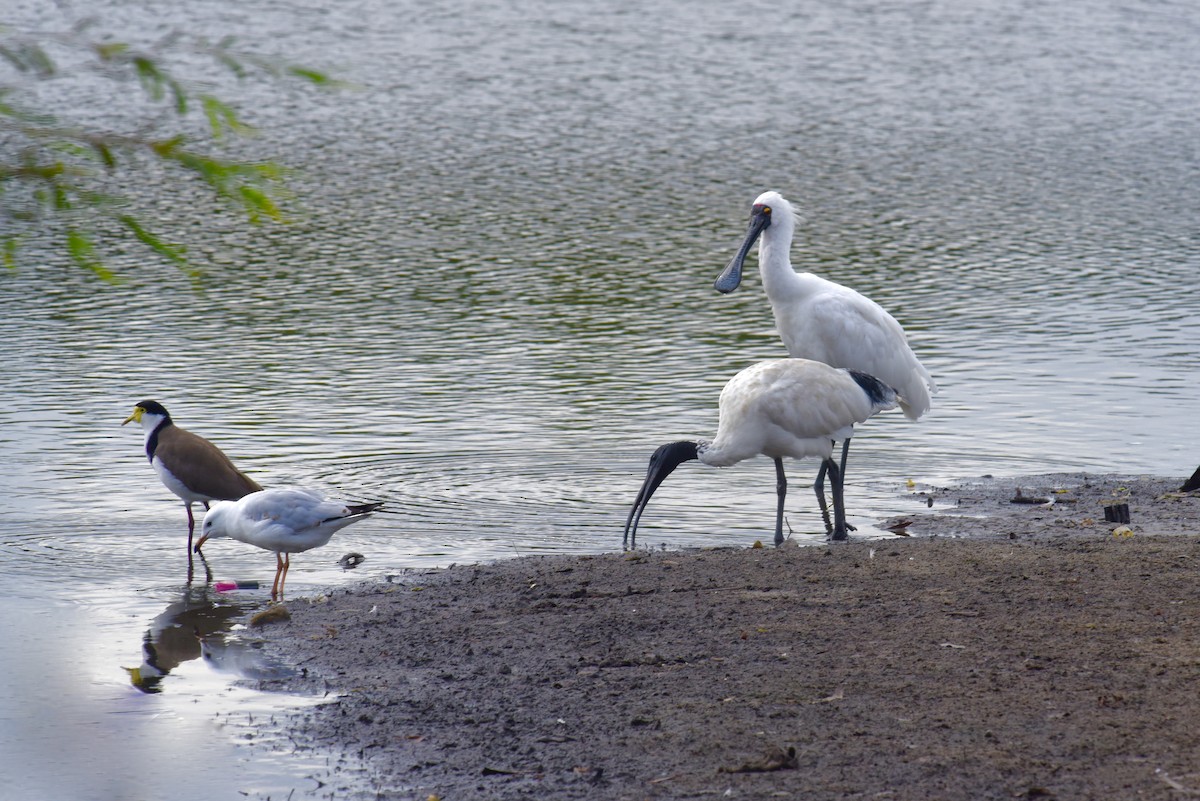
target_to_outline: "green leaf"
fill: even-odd
[[[173,78],[166,77],[165,79],[167,84],[171,89],[174,100],[175,109],[177,114],[181,116],[186,115],[188,108],[188,97],[185,87]]]
[[[117,165],[116,159],[113,154],[111,148],[104,142],[97,141],[93,143],[93,148],[99,156],[106,167],[110,170],[114,170]]]
[[[0,43],[0,57],[7,61],[16,69],[23,72],[27,69],[23,60],[17,52],[6,46]]]
[[[44,50],[36,44],[25,42],[17,42],[14,47],[0,43],[0,55],[16,69],[21,72],[32,72],[40,78],[49,78],[57,72],[54,62]]]
[[[0,246],[0,258],[5,266],[10,270],[16,270],[16,253],[19,246],[19,237],[15,235],[8,235],[3,238],[3,242]]]
[[[60,161],[39,164],[33,163],[28,163],[24,165],[17,171],[22,177],[33,178],[52,183],[66,171],[64,164]]]
[[[110,61],[128,51],[130,45],[123,43],[116,42],[114,43],[99,44],[95,46],[96,54],[104,61]]]
[[[257,133],[240,114],[249,112],[188,80],[194,55],[201,54],[241,79],[296,80],[321,88],[344,86],[326,72],[237,49],[237,38],[228,35],[216,43],[180,30],[160,38],[147,50],[94,33],[94,20],[90,17],[63,33],[15,33],[0,21],[0,66],[22,79],[10,86],[0,78],[0,130],[12,139],[8,157],[0,152],[0,262],[12,269],[20,254],[18,234],[5,229],[4,223],[55,230],[71,260],[108,283],[120,280],[103,262],[104,242],[115,222],[117,238],[132,245],[131,239],[199,282],[203,274],[188,261],[188,249],[149,230],[131,210],[147,153],[161,163],[171,184],[202,181],[204,191],[249,222],[286,221],[288,171],[273,162],[258,163],[227,156],[218,147],[223,139]],[[97,129],[92,122],[61,122],[53,112],[59,107],[38,97],[28,101],[27,83],[60,76],[55,59],[65,49],[72,70],[61,77],[74,80],[77,66],[104,80],[137,79],[144,100],[164,104],[146,113],[145,102],[137,107],[142,123],[126,133]],[[191,137],[172,129],[168,118],[203,115],[208,130]],[[87,109],[66,108],[68,114]]]
[[[226,36],[220,40],[212,51],[212,56],[240,79],[246,77],[248,71],[244,63],[229,51],[235,43],[237,38],[233,36]]]
[[[99,278],[107,283],[114,284],[119,282],[116,275],[104,266],[96,256],[90,237],[72,228],[67,234],[67,247],[70,255],[76,264],[90,271]]]
[[[260,219],[259,215],[263,214],[279,222],[282,218],[281,212],[275,203],[270,199],[266,193],[256,187],[248,186],[240,186],[238,192],[251,220],[257,223]]]
[[[128,198],[117,194],[92,190],[85,187],[76,186],[72,188],[78,202],[92,206],[97,212],[112,213],[114,209],[121,208],[128,206]]]
[[[300,66],[293,66],[287,68],[288,73],[294,76],[307,80],[315,85],[322,86],[326,86],[332,83],[330,76],[325,73]]]
[[[68,188],[60,184],[55,184],[53,188],[53,206],[56,211],[66,211],[74,208]]]
[[[235,109],[212,95],[202,95],[201,104],[209,123],[214,138],[220,140],[223,136],[226,130],[239,135],[250,135],[256,131],[253,127],[243,122],[239,117]]]
[[[170,158],[183,167],[194,172],[220,194],[229,197],[228,183],[232,174],[232,167],[227,163],[185,150],[180,149],[171,153]]]
[[[143,88],[153,100],[158,101],[164,97],[164,87],[165,79],[156,62],[146,56],[137,56],[132,59],[132,63],[136,71]]]
[[[271,162],[260,162],[255,164],[250,165],[253,173],[257,178],[271,182],[278,182],[283,180],[286,176],[286,170],[278,164]]]
[[[179,266],[184,267],[188,265],[188,261],[185,255],[186,247],[179,245],[168,244],[142,226],[138,220],[130,215],[122,215],[117,218],[132,232],[137,239],[160,255]]]
[[[40,112],[32,112],[6,102],[0,102],[0,115],[7,116],[20,121],[38,125],[48,126],[55,124],[55,118],[51,114]],[[11,88],[0,87],[0,99],[11,93]]]
[[[152,141],[147,144],[158,157],[165,159],[175,159],[186,139],[184,135],[180,134],[169,139],[163,140]]]

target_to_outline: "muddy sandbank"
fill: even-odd
[[[327,702],[281,722],[295,747],[346,755],[321,781],[333,797],[404,799],[585,799],[764,798],[1007,799],[1185,798],[1200,792],[1200,498],[1174,492],[1179,479],[1063,474],[912,489],[911,513],[886,522],[911,536],[804,547],[618,552],[593,556],[531,557],[431,571],[403,571],[378,584],[351,586],[316,599],[289,599],[290,621],[265,630],[270,646],[304,673],[274,687],[325,693]],[[1124,504],[1129,510],[1128,532],[1105,520],[1104,508]]]

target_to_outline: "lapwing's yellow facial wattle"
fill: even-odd
[[[140,422],[145,409],[139,406],[134,409],[132,414],[122,422],[122,426],[130,422]]]

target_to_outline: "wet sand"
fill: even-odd
[[[1200,795],[1200,498],[1174,492],[1183,479],[1066,474],[912,490],[912,514],[886,522],[911,535],[822,546],[615,553],[586,557],[536,557],[397,574],[384,583],[340,589],[327,598],[288,600],[291,620],[264,629],[271,646],[305,675],[265,686],[326,694],[326,703],[279,722],[296,748],[334,755],[317,797],[402,799],[586,799],[781,798],[830,799],[1178,799]],[[1105,520],[1104,508],[1128,504],[1128,530]]]

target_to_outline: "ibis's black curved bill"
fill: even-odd
[[[650,458],[646,477],[627,518],[622,546],[634,546],[636,542],[636,531],[641,515],[654,492],[667,476],[684,462],[698,458],[697,442],[679,441],[660,446]]]
[[[748,231],[744,240],[737,253],[714,283],[714,288],[725,295],[737,289],[741,282],[744,260],[762,232],[771,224],[770,210],[762,205],[756,205],[753,209]]]

